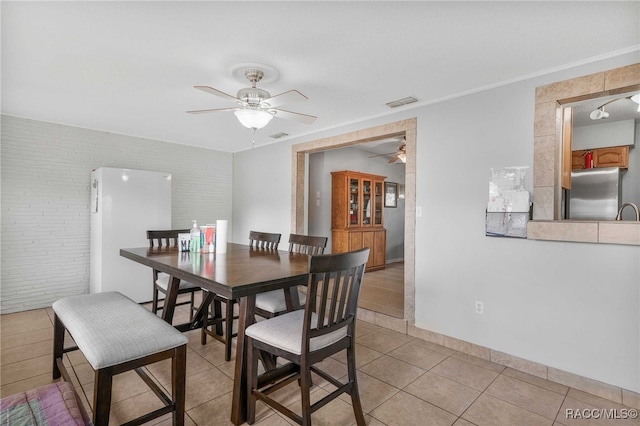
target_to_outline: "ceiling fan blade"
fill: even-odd
[[[393,152],[381,154],[374,155],[372,156],[367,157],[369,158],[373,158],[377,157],[384,156],[394,155],[398,153],[397,151],[393,151]]]
[[[318,118],[315,116],[293,112],[274,108],[270,108],[268,111],[274,114],[275,117],[279,117],[284,119],[288,119],[296,121],[307,124],[311,124]]]
[[[236,109],[237,108],[218,108],[216,109],[210,109],[198,110],[194,110],[186,111],[187,113],[194,114],[207,113],[211,112],[228,111],[232,111]]]
[[[395,161],[399,160],[399,155],[396,155],[395,157],[388,161],[388,163],[394,163]]]
[[[233,96],[221,91],[208,86],[195,86],[193,87],[197,89],[203,91],[207,93],[212,94],[217,96],[231,101],[245,106],[245,102],[237,98],[238,97]]]
[[[263,103],[267,103],[270,107],[278,107],[287,104],[301,101],[308,100],[308,98],[297,90],[290,90],[277,95],[276,95],[262,101]]]

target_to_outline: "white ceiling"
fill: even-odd
[[[236,64],[250,62],[267,64],[279,70],[279,80],[259,86],[274,94],[297,88],[310,100],[283,108],[319,117],[312,126],[275,118],[254,136],[256,146],[276,141],[268,136],[282,131],[294,137],[393,112],[385,103],[412,95],[420,101],[406,108],[427,104],[576,64],[637,49],[640,41],[640,2],[419,2],[307,2],[222,2],[212,1],[190,2],[2,2],[2,113],[29,118],[233,152],[251,147],[251,132],[241,126],[231,112],[195,115],[184,113],[188,110],[233,106],[223,99],[194,89],[193,85],[208,85],[233,95],[245,85],[232,76],[230,70]]]

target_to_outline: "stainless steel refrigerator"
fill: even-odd
[[[144,247],[149,245],[145,231],[153,229],[158,230],[171,229],[171,173],[102,167],[91,172],[91,215],[90,268],[90,292],[118,291],[137,302],[146,302],[152,300],[152,269],[120,256],[120,248]]]
[[[602,220],[614,220],[617,214],[620,204],[621,192],[620,167],[608,167],[606,168],[598,168],[579,170],[573,171],[571,175],[571,188],[569,192],[569,219]]]

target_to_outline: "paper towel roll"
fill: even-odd
[[[216,253],[227,253],[227,234],[228,220],[216,220]]]

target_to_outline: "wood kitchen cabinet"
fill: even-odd
[[[590,150],[593,155],[594,168],[613,167],[619,167],[622,169],[628,169],[629,163],[629,146],[619,146],[617,147],[599,148]],[[584,156],[587,150],[572,151],[572,170],[584,169]]]
[[[366,247],[370,248],[369,259],[367,263],[367,270],[385,269],[386,263],[386,230],[384,226],[384,215],[383,204],[385,176],[374,175],[360,172],[344,170],[332,172],[332,217],[331,221],[332,235],[332,253],[338,253],[351,251]]]

